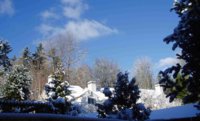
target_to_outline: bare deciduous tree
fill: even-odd
[[[68,33],[67,35],[61,35],[57,36],[46,42],[45,43],[45,47],[48,51],[52,49],[53,48],[55,48],[55,53],[61,60],[62,64],[65,69],[66,72],[65,77],[67,81],[71,82],[74,77],[72,77],[73,75],[74,69],[77,64],[82,60],[85,54],[85,51],[81,48],[73,35]]]
[[[83,87],[83,88],[87,86],[87,82],[94,80],[93,79],[93,74],[92,70],[88,65],[84,64],[82,65],[81,66],[77,68],[76,75],[76,79],[75,79],[77,84],[82,87]]]
[[[98,87],[102,87],[107,86],[113,87],[113,85],[116,80],[116,76],[120,71],[119,66],[115,63],[114,62],[107,59],[96,59],[94,67],[94,76],[96,80],[97,82],[98,80]]]
[[[135,76],[139,87],[143,89],[152,89],[153,87],[153,75],[151,65],[151,63],[149,59],[145,57],[144,57],[137,59],[134,65],[134,76]]]

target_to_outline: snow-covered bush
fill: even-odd
[[[32,80],[32,78],[30,76],[28,69],[23,66],[21,66],[17,65],[19,66],[14,66],[11,72],[8,73],[7,77],[7,81],[5,85],[4,86],[3,91],[3,95],[4,99],[9,100],[17,100],[21,101],[24,100],[28,100],[30,97],[30,88]]]
[[[170,99],[165,97],[167,96],[163,93],[164,94],[155,95],[154,93],[150,93],[146,92],[147,93],[142,92],[141,95],[141,96],[138,102],[144,103],[145,105],[145,107],[147,107],[153,110],[161,109],[166,108],[178,106],[182,105],[182,104],[181,100],[178,100],[178,99],[173,102],[170,103],[169,100]]]
[[[129,83],[128,77],[128,73],[123,74],[123,73],[120,72],[117,76],[117,81],[115,87],[115,89],[113,93],[108,89],[110,88],[105,88],[104,93],[108,98],[109,99],[105,100],[103,104],[97,104],[98,108],[98,117],[103,118],[116,118],[126,120],[143,120],[148,119],[148,118],[150,114],[150,109],[146,109],[143,104],[139,103],[138,104],[136,103],[140,96],[139,95],[140,92],[138,86],[134,83],[137,81],[133,78]]]
[[[3,84],[2,93],[2,97],[1,101],[5,102],[12,101],[10,102],[21,101],[25,101],[30,99],[30,88],[32,80],[32,78],[30,76],[28,69],[23,66],[22,66],[16,65],[18,66],[14,66],[7,74],[6,72],[5,78],[7,79],[4,85]],[[20,109],[15,106],[13,106],[8,104],[2,105],[2,103],[0,108],[1,112],[20,112]]]
[[[97,111],[97,107],[93,104],[83,103],[81,104],[82,112],[87,113],[93,113]]]

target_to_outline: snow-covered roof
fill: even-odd
[[[140,93],[147,93],[151,94],[155,93],[155,90],[147,89],[139,89],[140,91]]]
[[[73,93],[76,93],[84,91],[82,90],[84,89],[79,86],[75,85],[70,85],[68,89]]]
[[[99,99],[97,100],[103,100],[107,99],[103,93],[99,91],[94,91],[87,89],[89,88],[82,89],[80,86],[72,85],[69,87],[69,89],[71,92],[72,93],[68,96],[67,97],[68,99],[72,101],[76,101],[78,99],[82,97],[88,93],[92,93],[91,92]]]
[[[106,97],[105,96],[102,92],[98,91],[94,92],[95,95],[97,95],[99,100],[104,100],[108,98]]]

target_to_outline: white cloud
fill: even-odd
[[[2,14],[13,15],[15,12],[12,1],[10,0],[1,0],[0,3],[0,14]]]
[[[83,41],[98,37],[105,36],[105,35],[114,34],[118,32],[118,30],[107,26],[107,25],[102,23],[95,20],[90,20],[81,18],[81,14],[88,8],[88,5],[84,3],[83,4],[83,0],[61,0],[61,4],[62,10],[61,12],[58,8],[50,9],[45,11],[40,15],[46,20],[51,20],[49,21],[43,21],[37,29],[39,30],[39,31],[43,36],[43,38],[47,39],[51,39],[57,36],[64,35],[72,34],[77,41]],[[51,22],[52,19],[55,19],[56,15],[64,20],[69,20],[65,22],[60,24],[58,21]],[[64,12],[64,16],[63,14]]]
[[[167,58],[160,59],[160,61],[158,63],[157,67],[160,68],[166,68],[176,64],[180,62],[181,61],[177,59],[172,57],[165,57]]]
[[[63,6],[63,13],[65,17],[73,19],[79,19],[81,15],[84,11],[88,9],[88,5],[83,2],[83,0],[61,0],[61,2]]]
[[[41,17],[46,20],[47,19],[58,19],[60,17],[55,13],[54,9],[52,9],[44,11],[41,13]]]
[[[105,25],[94,20],[88,20],[84,19],[86,20],[76,21],[70,21],[62,28],[63,27],[58,27],[45,24],[41,24],[39,28],[39,30],[45,37],[49,37],[49,38],[62,34],[66,35],[65,34],[69,33],[73,35],[74,35],[76,40],[81,41],[87,40],[93,38],[102,36],[111,34],[119,32],[115,29],[111,29],[113,28],[108,27]]]
[[[77,22],[73,21],[69,22],[70,23],[66,24],[65,28],[66,32],[72,33],[72,34],[77,36],[77,40],[87,40],[93,38],[102,36],[107,35],[114,33],[117,33],[117,30],[115,29],[113,29],[101,23],[94,20],[84,20]]]
[[[47,37],[51,35],[57,31],[58,31],[57,28],[58,27],[54,27],[50,25],[46,24],[41,24],[38,28],[39,32],[45,37]]]

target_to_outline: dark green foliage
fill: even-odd
[[[116,115],[115,119],[116,118],[127,120],[133,120],[131,119],[138,120],[143,120],[148,119],[148,118],[150,114],[150,110],[145,108],[143,104],[138,104],[136,103],[140,96],[139,97],[140,92],[138,87],[135,83],[136,81],[134,77],[129,83],[128,77],[128,73],[122,74],[124,73],[119,73],[117,76],[117,81],[115,86],[115,90],[112,95],[111,91],[107,88],[105,88],[104,93],[109,98],[102,104],[104,105],[98,104],[98,109],[99,117],[102,118],[113,118],[112,115]]]
[[[29,70],[22,66],[15,66],[13,69],[8,75],[6,84],[5,84],[3,89],[4,99],[9,100],[20,100],[18,101],[23,100],[28,100],[30,97],[30,87],[32,79],[31,78],[29,75]]]
[[[173,101],[176,97],[181,95],[184,97],[183,100],[184,103],[196,102],[200,102],[200,48],[200,1],[198,0],[178,0],[174,3],[174,7],[173,9],[179,16],[181,20],[179,22],[178,26],[174,29],[174,33],[173,33],[164,39],[164,42],[169,43],[173,43],[172,51],[173,50],[177,49],[175,48],[180,48],[181,52],[181,53],[177,54],[177,58],[180,59],[184,60],[186,64],[182,66],[178,64],[159,73],[161,78],[160,82],[159,82],[164,88],[164,90],[169,90],[167,89],[173,90],[166,97],[170,97],[170,101]],[[179,81],[181,80],[178,78],[178,74],[182,74],[181,75],[184,80]],[[184,95],[180,94],[185,90],[187,91]]]
[[[8,44],[9,43],[2,40],[0,40],[0,67],[3,67],[4,72],[5,71],[9,71],[12,65],[11,66],[10,60],[8,56],[8,55],[12,50],[11,46]]]
[[[46,59],[44,51],[43,45],[40,43],[37,48],[35,53],[33,55],[32,59],[34,67],[36,70],[40,70],[44,68],[44,64]]]
[[[61,58],[60,60],[59,56],[56,55],[56,50],[57,49],[53,48],[48,52],[48,56],[50,59],[52,67],[52,71],[55,72],[58,67],[59,69],[59,65],[61,64]]]
[[[53,99],[57,99],[59,97],[64,97],[70,94],[70,91],[68,90],[69,84],[67,81],[63,81],[59,80],[60,77],[53,75],[49,78],[53,78],[52,79],[50,82],[49,80],[45,87],[45,90],[48,97]]]
[[[28,47],[26,47],[23,52],[22,55],[22,62],[25,67],[30,68],[32,60],[31,53]]]
[[[70,90],[68,89],[69,87],[69,83],[67,81],[59,80],[62,79],[62,75],[61,73],[57,73],[53,75],[50,75],[48,79],[48,82],[45,86],[46,95],[48,96],[47,100],[51,103],[53,103],[57,109],[56,113],[68,113],[70,109],[71,105],[70,101],[69,103],[66,97],[67,96],[71,94]]]

